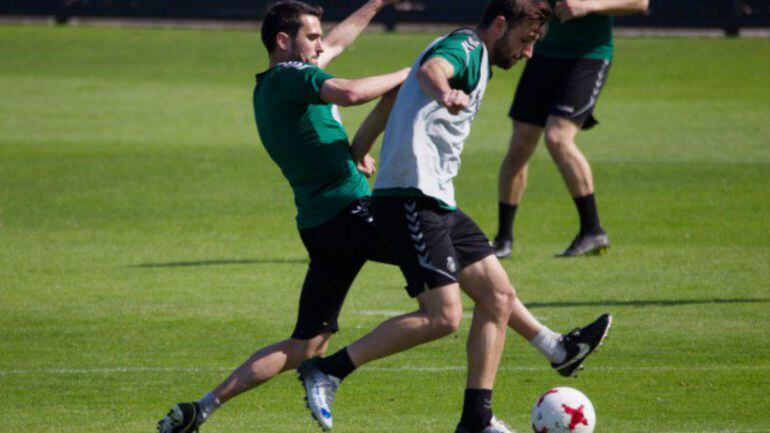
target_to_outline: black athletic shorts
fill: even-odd
[[[568,119],[584,129],[589,129],[598,123],[593,116],[593,111],[599,95],[606,81],[611,63],[605,60],[595,59],[561,59],[535,55],[527,63],[518,84],[509,115],[513,120],[544,127],[548,116],[552,115]]]
[[[443,286],[457,282],[459,273],[463,268],[495,253],[488,239],[474,221],[459,209],[452,211],[441,209],[434,199],[426,197],[421,198],[386,196],[372,198],[372,208],[377,224],[377,228],[395,256],[398,264],[407,282],[406,290],[410,296],[416,297],[426,290]]]
[[[306,340],[326,332],[335,332],[339,330],[338,317],[345,298],[356,276],[367,260],[395,264],[393,256],[375,228],[370,209],[370,197],[365,197],[355,201],[322,225],[300,231],[300,236],[309,255],[310,262],[300,297],[298,316],[292,338]]]

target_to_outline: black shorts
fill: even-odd
[[[339,330],[338,317],[345,298],[356,276],[367,260],[395,264],[393,256],[375,228],[370,209],[370,199],[366,197],[355,201],[322,225],[300,231],[300,236],[309,255],[310,262],[300,297],[298,316],[292,338],[306,340],[326,332],[335,332]]]
[[[440,208],[433,198],[394,197],[373,197],[372,207],[377,223],[377,228],[397,259],[398,264],[407,281],[407,292],[414,298],[426,290],[443,286],[457,282],[459,273],[463,268],[495,253],[488,239],[474,221],[460,210],[449,211]]]
[[[606,81],[610,66],[610,61],[595,59],[561,59],[536,55],[528,61],[519,81],[509,115],[513,120],[544,127],[548,116],[552,115],[568,119],[584,129],[589,129],[598,123],[593,116],[593,111],[599,95]]]

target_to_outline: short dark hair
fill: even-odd
[[[509,29],[526,19],[540,23],[540,27],[544,27],[552,14],[552,9],[546,0],[491,0],[488,4],[479,27],[484,28],[490,27],[497,16],[503,16],[508,23]]]
[[[270,5],[267,10],[264,17],[261,29],[261,35],[262,41],[269,53],[272,53],[276,47],[276,37],[278,33],[283,32],[288,34],[293,38],[296,36],[301,26],[301,16],[306,15],[317,16],[320,20],[324,10],[319,6],[312,5],[296,0],[281,0]]]

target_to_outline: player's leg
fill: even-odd
[[[549,151],[560,172],[577,208],[580,220],[580,230],[572,245],[560,255],[565,257],[597,253],[609,247],[609,241],[605,232],[600,225],[594,194],[594,186],[592,170],[587,160],[574,141],[580,127],[572,121],[558,116],[550,116],[547,122],[545,133],[546,144]]]
[[[506,257],[510,255],[513,242],[513,223],[519,203],[526,187],[527,175],[527,165],[540,139],[550,108],[549,102],[551,95],[551,82],[557,78],[560,69],[555,60],[536,55],[528,61],[517,86],[514,99],[508,115],[514,122],[512,135],[507,153],[501,164],[498,181],[498,230],[495,238],[495,254],[499,257]]]
[[[461,420],[457,428],[457,433],[476,432],[490,432],[501,433],[513,431],[502,422],[493,417],[492,406],[492,391],[505,339],[506,325],[515,297],[515,293],[487,238],[479,227],[459,209],[453,212],[450,233],[460,266],[460,286],[475,302],[474,313],[467,345],[468,369],[468,379]]]
[[[495,237],[495,254],[499,257],[506,257],[510,255],[513,241],[513,224],[518,205],[524,193],[526,187],[528,171],[528,163],[536,148],[542,134],[543,129],[539,126],[513,120],[513,132],[508,151],[501,164],[498,182],[498,231]]]
[[[354,365],[358,367],[375,360],[401,352],[421,344],[432,341],[456,332],[459,327],[463,314],[459,288],[456,283],[428,290],[418,296],[419,310],[392,318],[382,323],[371,332],[347,347],[347,351]]]
[[[422,292],[418,297],[420,310],[392,318],[382,323],[372,331],[350,345],[326,358],[309,360],[303,363],[298,370],[306,390],[306,397],[309,409],[324,431],[333,427],[332,405],[337,389],[343,380],[356,369],[372,361],[398,353],[418,345],[432,341],[455,332],[459,327],[462,316],[462,307],[458,284],[454,283]]]
[[[580,127],[571,120],[557,116],[548,116],[545,132],[545,139],[548,150],[557,166],[571,195],[576,198],[594,193],[593,177],[591,169],[587,160],[575,143],[575,139]],[[586,221],[586,224],[592,225],[598,229],[598,221]]]
[[[296,369],[304,360],[314,357],[323,356],[332,334],[328,332],[306,340],[287,339],[263,348],[257,351],[224,381],[211,392],[221,405],[231,399],[266,382],[275,376],[288,370]]]
[[[588,355],[594,351],[602,342],[608,331],[611,321],[611,316],[607,314],[602,315],[590,324],[582,328],[578,328],[565,335],[555,332],[538,321],[521,301],[518,296],[514,296],[510,315],[507,319],[507,325],[524,338],[547,358],[555,370],[564,376],[573,376],[582,365]],[[462,212],[457,210],[457,223],[453,226],[452,236],[457,254],[463,268],[491,255],[487,238],[474,222]],[[507,275],[498,262],[496,267],[499,282],[504,278],[506,283],[510,285]]]
[[[594,182],[591,168],[586,158],[575,143],[576,134],[582,129],[588,129],[597,124],[593,114],[593,110],[608,76],[610,62],[594,59],[576,59],[570,63],[555,91],[554,103],[546,123],[545,139],[548,150],[560,171],[567,187],[575,203],[580,219],[580,231],[570,246],[558,256],[567,257],[599,253],[609,247],[609,239],[600,224],[594,194]]]
[[[515,294],[497,258],[493,254],[465,267],[460,272],[461,287],[475,302],[473,317],[467,343],[467,354],[468,372],[462,416],[456,432],[480,432],[490,427],[493,418],[492,403],[492,392],[506,337],[506,324]]]
[[[333,237],[336,226],[346,215],[341,215],[319,227],[299,232],[311,259],[300,296],[297,322],[290,338],[258,350],[217,387],[197,401],[177,404],[158,424],[159,433],[184,433],[196,431],[221,405],[238,395],[257,387],[284,371],[296,368],[305,360],[311,357],[323,355],[331,335],[338,331],[337,319],[347,293],[353,281],[365,262],[364,258],[338,256],[345,251],[337,245],[328,245],[328,238]]]

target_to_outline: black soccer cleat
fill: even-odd
[[[573,377],[582,366],[586,358],[600,346],[605,338],[608,332],[612,322],[612,315],[605,313],[590,324],[583,328],[578,328],[563,336],[562,344],[567,352],[565,359],[559,363],[552,363],[551,366],[561,375],[567,377]]]
[[[604,232],[596,234],[578,234],[567,249],[562,252],[555,255],[557,257],[573,257],[589,255],[599,255],[605,252],[610,246],[609,236]]]
[[[157,427],[158,433],[191,433],[198,432],[200,424],[198,418],[201,411],[199,403],[195,402],[179,403],[173,407],[163,419],[159,421]]]
[[[458,425],[454,433],[515,433],[515,430],[509,426],[504,422],[496,417],[493,417],[489,425],[485,428],[481,430],[477,431],[472,431],[466,428],[459,424]]]
[[[493,242],[493,247],[496,257],[501,258],[506,258],[511,256],[512,252],[513,239],[497,238]]]

